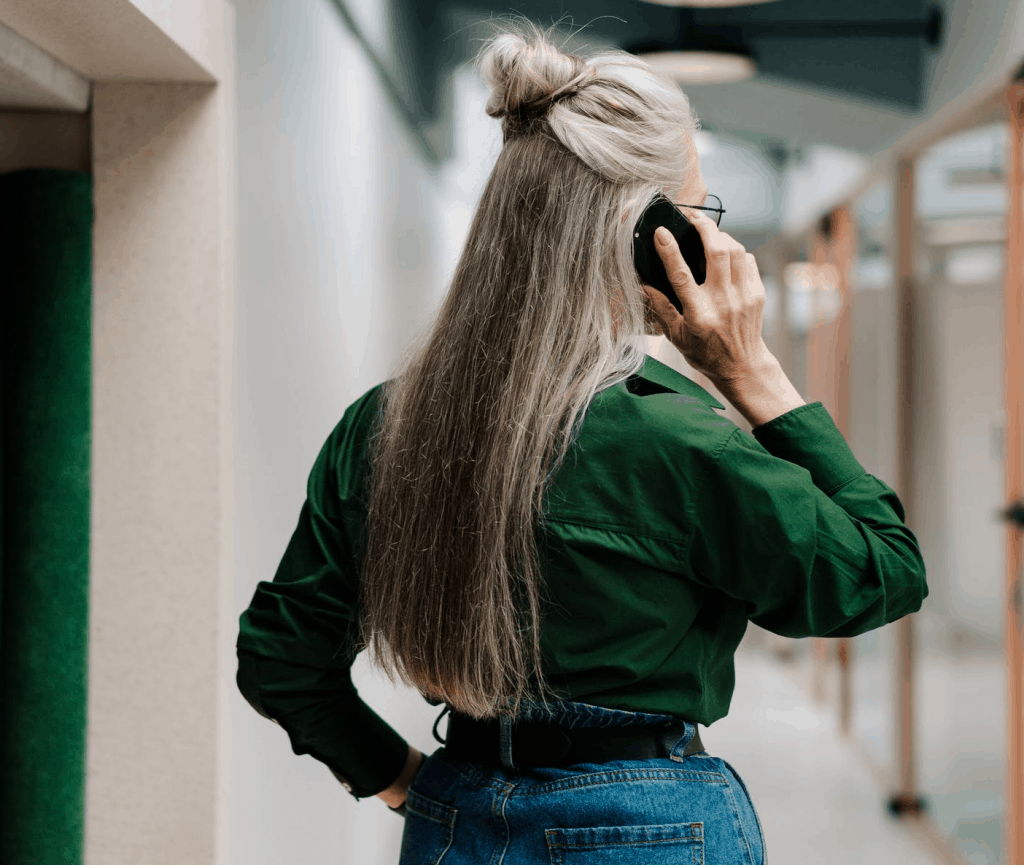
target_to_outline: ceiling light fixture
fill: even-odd
[[[728,83],[750,79],[756,72],[756,65],[750,55],[734,51],[712,50],[664,50],[637,54],[643,59],[657,72],[669,76],[678,83],[691,84],[716,83]]]
[[[774,2],[774,0],[646,0],[648,2],[666,6],[681,7],[717,8],[722,7],[742,6],[759,4],[769,2]]]
[[[757,68],[753,54],[744,42],[743,29],[735,26],[710,28],[698,25],[695,9],[679,7],[663,36],[624,46],[626,50],[646,61],[657,73],[668,77],[680,84],[728,83],[748,79],[756,73]]]

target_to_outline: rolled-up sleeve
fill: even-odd
[[[885,625],[919,609],[928,594],[925,567],[916,537],[904,522],[904,508],[893,490],[861,467],[821,402],[797,408],[751,431],[736,429],[705,459],[694,502],[688,560],[692,578],[746,603],[748,620],[772,632],[791,637],[821,636],[832,637],[854,636]]]
[[[356,499],[357,473],[338,469],[337,458],[354,447],[360,403],[352,406],[322,448],[309,475],[306,500],[301,507],[298,522],[272,581],[259,581],[249,607],[242,613],[236,646],[238,659],[237,686],[256,711],[280,725],[287,732],[294,754],[307,754],[324,763],[356,799],[384,791],[401,773],[407,757],[408,743],[361,699],[349,674],[360,636],[357,608],[360,553],[357,542],[359,513],[351,506]],[[339,491],[339,476],[348,488]]]

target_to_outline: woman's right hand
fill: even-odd
[[[698,286],[672,235],[667,229],[669,244],[654,242],[669,279],[681,303],[682,316],[662,293],[645,284],[644,289],[649,305],[668,339],[683,355],[689,364],[723,390],[756,374],[773,359],[762,338],[762,315],[766,297],[755,259],[739,242],[720,230],[714,221],[696,210],[686,215],[701,236],[707,259],[707,280]]]

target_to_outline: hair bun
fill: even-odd
[[[596,69],[590,66],[584,58],[561,51],[542,34],[528,31],[524,33],[504,33],[491,39],[476,61],[482,77],[490,86],[492,92],[485,109],[489,116],[527,122],[543,115],[556,102],[577,92],[596,76]]]
[[[596,75],[596,69],[588,66],[582,71],[576,77],[537,100],[531,103],[528,109],[530,113],[546,111],[551,105],[563,98],[574,94],[580,90],[588,81]]]

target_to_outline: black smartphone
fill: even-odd
[[[634,227],[634,260],[636,268],[642,282],[662,292],[681,314],[682,306],[670,282],[655,244],[654,231],[662,225],[671,231],[687,264],[697,284],[702,284],[706,278],[706,257],[700,234],[675,205],[663,193],[658,193],[648,206]]]

